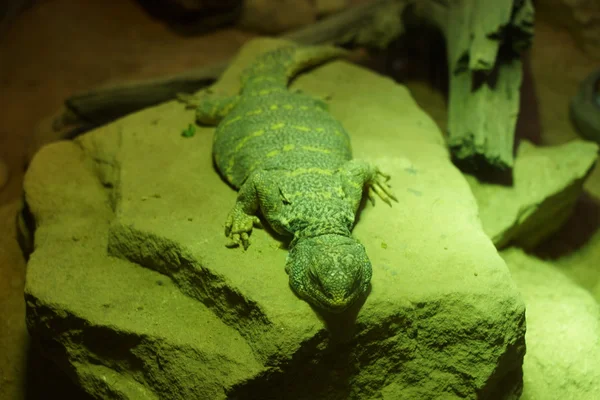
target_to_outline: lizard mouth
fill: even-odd
[[[357,294],[345,299],[340,301],[336,301],[327,297],[322,293],[318,294],[314,292],[305,292],[303,293],[297,293],[301,298],[318,309],[334,314],[341,314],[349,308],[355,303],[359,296]]]
[[[355,294],[350,297],[338,302],[334,301],[329,301],[326,303],[321,303],[321,308],[335,314],[339,314],[342,313],[352,306],[355,303],[359,296],[358,294]]]
[[[335,286],[329,289],[311,274],[307,274],[304,285],[305,291],[304,296],[306,300],[312,303],[317,303],[320,309],[324,309],[332,313],[342,313],[356,302],[363,292],[361,289],[365,287],[362,275],[356,278],[354,285],[350,289],[340,290]]]

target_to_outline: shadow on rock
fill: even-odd
[[[587,192],[584,192],[575,205],[572,215],[561,229],[550,238],[535,249],[534,254],[545,259],[556,259],[578,250],[586,245],[586,244],[596,232],[600,226],[600,199],[594,197]]]

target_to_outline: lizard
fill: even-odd
[[[374,205],[376,194],[389,205],[397,200],[388,183],[390,177],[373,164],[353,158],[349,135],[340,122],[330,115],[325,100],[288,88],[290,80],[303,70],[346,55],[348,51],[332,45],[300,46],[292,44],[261,54],[241,73],[241,89],[237,95],[229,96],[215,94],[209,89],[204,95],[178,94],[178,100],[194,110],[198,125],[216,126],[213,142],[213,161],[219,173],[238,193],[235,204],[227,216],[225,227],[228,247],[243,247],[245,251],[250,243],[249,237],[254,227],[262,227],[259,212],[275,232],[291,237],[285,267],[291,288],[298,296],[319,309],[335,313],[343,312],[368,292],[372,274],[372,267],[364,246],[351,234],[359,207],[365,193]]]

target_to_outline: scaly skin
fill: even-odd
[[[209,96],[199,99],[183,95],[179,99],[195,108],[198,123],[217,125],[214,139],[213,156],[220,174],[239,191],[236,203],[227,218],[225,231],[230,247],[249,247],[249,236],[254,226],[260,226],[259,211],[274,230],[280,234],[293,236],[286,264],[291,286],[295,293],[316,307],[333,312],[342,312],[367,292],[372,274],[371,265],[364,247],[350,235],[365,187],[372,202],[375,193],[390,205],[395,198],[387,184],[389,177],[368,163],[352,159],[350,138],[340,123],[327,112],[325,103],[307,95],[288,91],[288,80],[304,68],[344,55],[346,51],[330,46],[301,47],[289,46],[263,54],[242,74],[242,89],[239,95],[231,97]]]

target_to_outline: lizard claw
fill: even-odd
[[[376,173],[377,175],[383,177],[385,180],[385,182],[389,181],[391,178],[391,176],[390,175],[383,172],[378,169],[377,168]]]
[[[375,205],[375,198],[373,190],[369,186],[368,193],[368,198],[370,202],[374,207]]]
[[[387,182],[390,180],[391,176],[377,169],[375,178],[373,182],[369,185],[368,195],[369,199],[374,206],[375,204],[375,194],[383,200],[387,204],[391,207],[392,205],[391,201],[398,201],[396,197],[393,193],[390,186]]]
[[[225,234],[229,239],[225,247],[237,247],[242,245],[245,251],[249,247],[250,243],[249,240],[249,236],[251,233],[254,226],[261,227],[260,219],[254,215],[248,215],[238,208],[236,206],[229,214],[225,226]]]

